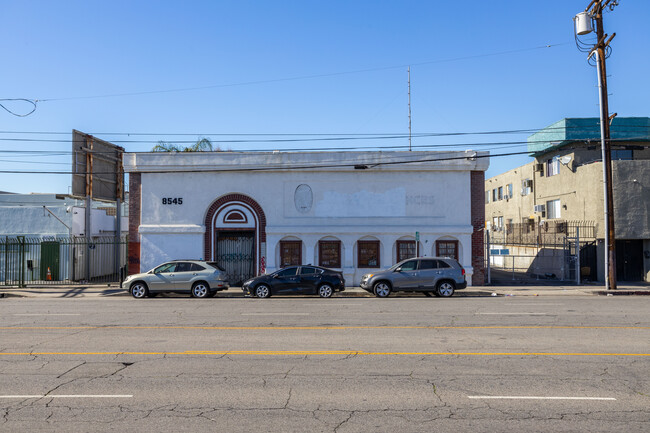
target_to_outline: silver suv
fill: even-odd
[[[374,294],[378,297],[387,297],[392,292],[403,291],[422,292],[427,296],[433,295],[444,297],[449,297],[453,295],[454,291],[466,288],[465,270],[455,259],[436,257],[420,257],[405,260],[398,263],[387,270],[367,274],[362,277],[360,287],[365,290]]]
[[[134,298],[152,297],[162,292],[181,292],[190,293],[192,297],[205,298],[213,296],[217,291],[226,290],[229,286],[226,276],[226,272],[214,262],[209,262],[197,260],[176,260],[162,264],[147,272],[128,276],[123,283],[128,289]]]

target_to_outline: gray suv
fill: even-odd
[[[467,286],[464,269],[455,259],[436,257],[421,257],[404,260],[398,263],[387,270],[367,274],[362,277],[360,287],[365,290],[374,294],[378,297],[387,297],[392,292],[403,291],[422,292],[427,296],[432,296],[451,297],[455,290],[463,289]]]
[[[190,293],[192,297],[199,298],[212,297],[218,291],[226,290],[229,286],[226,276],[226,272],[216,263],[199,260],[176,260],[162,264],[147,272],[128,276],[123,283],[135,299],[153,297],[162,292],[181,292]]]

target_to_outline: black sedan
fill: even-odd
[[[260,298],[266,298],[273,295],[296,295],[305,294],[312,295],[317,294],[324,298],[331,297],[335,291],[345,291],[345,281],[342,273],[325,268],[309,265],[304,266],[293,266],[287,267],[267,275],[262,275],[244,282],[242,289],[245,293]]]

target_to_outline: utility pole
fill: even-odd
[[[589,51],[589,60],[595,54],[597,68],[599,92],[601,145],[603,171],[604,193],[605,253],[605,278],[606,290],[616,290],[617,286],[616,277],[616,249],[612,176],[610,122],[616,114],[609,116],[606,65],[607,50],[611,41],[615,36],[615,32],[609,37],[604,33],[603,14],[606,8],[612,9],[618,5],[618,0],[592,0],[586,9],[575,17],[576,24],[576,39],[579,48],[586,48],[579,40],[577,36],[589,34],[593,31],[592,20],[596,25],[596,43]]]
[[[91,234],[92,214],[93,180],[93,150],[94,146],[92,137],[86,139],[86,146],[89,150],[86,154],[86,192],[85,235],[86,239],[85,252],[85,271],[86,281],[90,282],[91,277],[90,266],[91,244],[92,238]]]

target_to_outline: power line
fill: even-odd
[[[15,116],[20,117],[25,117],[30,115],[36,110],[37,106],[37,102],[38,101],[24,98],[4,98],[0,100],[0,101],[4,102],[16,102],[18,101],[25,102],[31,105],[31,111],[23,114],[17,113],[15,111],[11,110],[4,105],[0,102],[0,107],[9,113]]]
[[[425,149],[442,149],[465,148],[461,150],[474,147],[485,147],[490,146],[494,148],[510,147],[516,147],[539,143],[549,143],[549,140],[528,140],[526,141],[508,141],[488,142],[436,143],[413,145],[412,148]],[[388,150],[409,149],[407,144],[388,145],[356,146],[352,147],[348,146],[344,148],[336,147],[311,147],[285,148],[280,151],[285,152],[318,151],[339,151],[362,150]],[[55,152],[43,150],[43,151],[34,150],[30,151],[24,150],[0,149],[0,154],[5,153],[20,155],[24,154],[45,155],[72,155],[73,151],[63,151]],[[619,145],[626,145],[637,140],[647,140],[647,137],[635,137],[637,138],[615,139],[611,139],[610,143]],[[271,152],[273,149],[240,149],[235,151],[231,150],[221,150],[215,152],[236,153],[253,152],[257,153],[262,152]],[[595,146],[599,146],[599,142],[592,138],[573,138],[569,141],[591,143]],[[111,154],[114,152],[89,151],[90,154]],[[173,152],[157,152],[146,151],[142,152],[125,152],[128,153],[175,153]]]
[[[170,89],[153,90],[149,91],[127,92],[110,94],[36,99],[33,102],[49,102],[88,99],[95,99],[115,97],[138,96],[155,94],[174,93],[212,89],[266,84],[331,77],[396,69],[402,69],[408,66],[420,66],[491,57],[556,47],[571,44],[568,42],[556,44],[549,44],[527,48],[489,53],[477,55],[464,56],[446,59],[439,59],[416,63],[409,63],[409,65],[399,65],[326,73],[262,80],[257,80],[234,83],[227,83]]]
[[[346,163],[301,165],[288,167],[277,165],[270,165],[266,167],[243,167],[224,169],[212,169],[208,170],[200,169],[193,169],[189,168],[150,172],[146,171],[138,171],[141,173],[206,173],[239,172],[268,171],[273,170],[301,170],[323,168],[340,168],[353,167],[362,163],[357,160]],[[448,157],[428,158],[424,158],[413,160],[409,160],[377,162],[363,162],[363,164],[374,167],[388,165],[406,164],[444,161],[502,157],[527,154],[531,152],[525,151],[523,152],[512,152],[500,154],[470,155]],[[6,170],[0,170],[0,173],[9,174],[79,174],[79,175],[92,174],[82,172],[74,173],[70,171],[28,171]],[[116,174],[113,172],[94,172],[93,175],[104,174]]]
[[[253,137],[262,136],[267,136],[271,137],[280,136],[294,136],[317,137],[325,136],[332,137],[361,137],[370,136],[374,137],[391,136],[407,136],[407,133],[401,132],[354,133],[226,133],[222,132],[216,133],[167,133],[145,132],[90,132],[89,135],[100,136],[187,136],[199,137],[220,136],[249,136]],[[598,123],[590,126],[567,126],[532,128],[527,128],[507,130],[483,131],[427,132],[416,133],[416,136],[424,135],[429,136],[482,135],[514,134],[521,133],[530,133],[569,130],[582,130],[598,126]],[[71,135],[70,131],[0,131],[0,134],[21,134],[44,135]],[[617,123],[616,130],[634,130],[643,129],[650,130],[650,125],[626,124]]]

